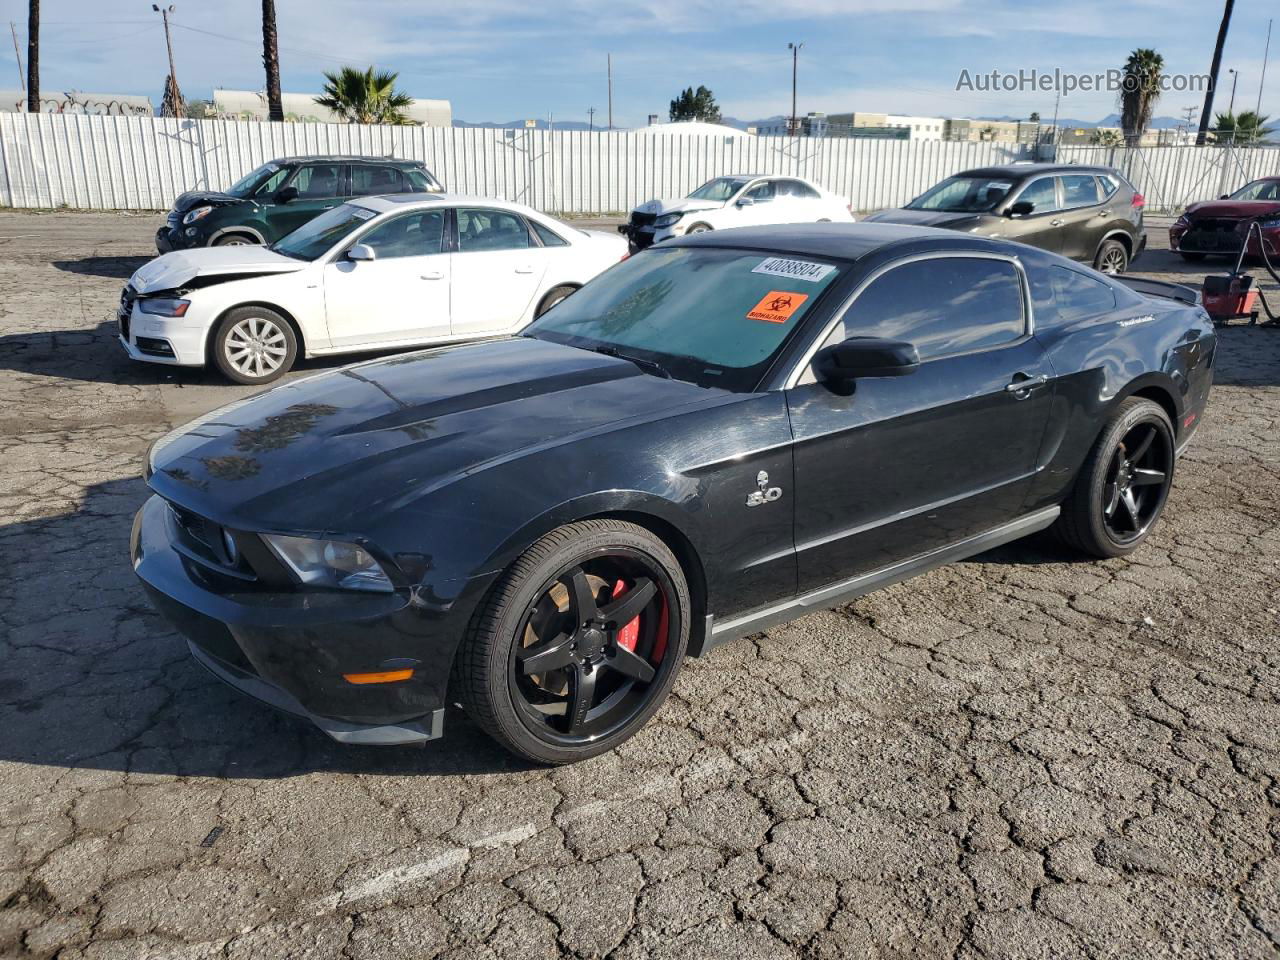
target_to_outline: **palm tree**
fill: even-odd
[[[263,61],[266,74],[266,93],[268,104],[269,120],[282,122],[284,118],[280,86],[277,30],[274,0],[262,0]]]
[[[1265,126],[1269,119],[1269,115],[1260,115],[1250,109],[1237,115],[1229,111],[1217,113],[1213,126],[1213,133],[1218,142],[1229,142],[1237,144],[1246,144],[1255,143],[1269,136],[1273,131]]]
[[[367,124],[409,124],[414,122],[401,111],[414,101],[406,94],[394,89],[398,74],[393,72],[374,73],[373,66],[364,71],[344,66],[338,74],[326,72],[323,96],[315,98],[315,102],[339,114],[349,122]]]
[[[1224,46],[1234,6],[1234,0],[1225,0],[1224,12],[1220,24],[1210,68],[1209,81],[1207,87],[1195,145],[1205,145],[1218,78]]]
[[[40,111],[39,76],[39,37],[40,5],[39,0],[29,0],[28,44],[27,85],[28,90],[27,99],[27,110],[34,113]]]
[[[1153,49],[1140,48],[1131,52],[1123,68],[1124,75],[1119,101],[1121,116],[1121,125],[1127,145],[1135,147],[1150,123],[1154,106],[1161,93],[1160,86],[1164,64],[1163,57]]]

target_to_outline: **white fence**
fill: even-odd
[[[772,173],[804,176],[848,199],[857,211],[900,205],[944,177],[970,167],[1030,159],[1029,147],[990,143],[769,137],[673,136],[633,133],[305,124],[54,114],[0,114],[0,206],[48,208],[165,209],[181,191],[224,188],[263,161],[282,156],[332,153],[393,156],[421,160],[454,192],[515,200],[550,212],[591,213],[622,211],[656,196],[682,196],[715,175],[730,173]],[[1152,212],[1177,212],[1190,201],[1213,198],[1263,174],[1280,174],[1280,149],[1168,147],[1150,148],[1061,147],[1057,157],[1065,162],[1100,163],[1117,167],[1145,194]]]

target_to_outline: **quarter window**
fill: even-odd
[[[1112,197],[1120,187],[1112,177],[1103,175],[1097,178],[1101,188],[1103,196],[1108,199]]]
[[[1114,309],[1116,305],[1115,293],[1107,283],[1068,268],[1052,266],[1051,273],[1056,311],[1059,321],[1065,322],[1106,313]]]
[[[1025,330],[1023,289],[1019,271],[1009,262],[985,258],[947,257],[917,261],[894,268],[877,278],[858,295],[827,344],[854,337],[878,337],[911,342],[917,347],[921,360],[996,346],[1021,338]]]
[[[1029,202],[1033,204],[1033,214],[1039,214],[1053,211],[1058,209],[1054,177],[1044,177],[1029,183],[1016,198],[1016,202]]]
[[[371,247],[379,259],[399,258],[440,253],[446,214],[441,210],[430,210],[398,216],[381,224],[362,237],[358,242]]]
[[[530,236],[523,218],[513,213],[491,209],[461,208],[457,211],[458,248],[460,252],[472,252],[526,249],[531,245]]]
[[[390,167],[361,165],[352,165],[351,175],[353,196],[362,196],[399,193],[405,191],[400,171]]]
[[[1062,175],[1061,180],[1064,199],[1064,207],[1068,208],[1093,205],[1100,202],[1096,178],[1091,175]]]
[[[548,247],[568,245],[566,240],[558,234],[546,227],[538,221],[530,219],[528,222],[537,235],[544,246]]]

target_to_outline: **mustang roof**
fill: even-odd
[[[998,245],[997,241],[933,227],[874,222],[836,223],[829,222],[745,227],[707,232],[663,242],[657,249],[675,246],[696,246],[729,247],[756,249],[776,254],[789,254],[856,259],[886,246],[917,240],[938,239],[947,241],[959,248],[980,248]]]

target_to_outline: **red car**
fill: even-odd
[[[1192,204],[1170,228],[1170,248],[1189,261],[1199,261],[1209,254],[1238,255],[1253,222],[1258,222],[1262,229],[1262,242],[1268,258],[1280,262],[1280,175],[1253,181],[1235,192],[1217,200]],[[1258,257],[1263,252],[1256,234],[1249,240],[1248,255]]]

